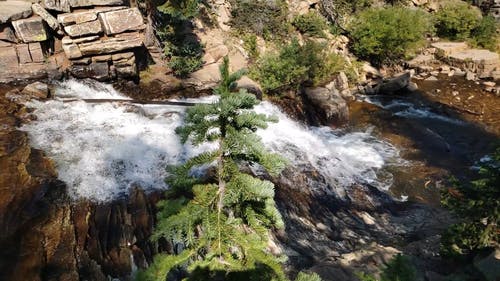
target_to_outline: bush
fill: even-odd
[[[247,52],[249,56],[250,60],[254,61],[254,60],[258,59],[259,55],[260,55],[259,52],[257,42],[257,38],[255,34],[247,34],[242,37],[243,42],[243,46],[244,48]]]
[[[482,47],[488,49],[492,51],[496,51],[497,47],[498,40],[497,29],[497,24],[495,20],[492,16],[487,16],[482,18],[482,19],[476,28],[472,32],[472,37],[471,44],[477,46]]]
[[[295,17],[292,22],[292,25],[296,27],[301,33],[306,34],[312,36],[321,37],[325,37],[324,30],[328,28],[325,20],[322,16],[315,12],[310,11],[306,14],[300,15]]]
[[[409,258],[400,254],[391,259],[383,269],[380,277],[380,281],[413,281],[417,280],[416,271]],[[357,274],[361,281],[377,281],[377,278],[375,276],[363,273]]]
[[[439,36],[447,38],[451,40],[464,40],[470,37],[471,33],[479,24],[481,20],[481,13],[479,9],[463,1],[446,1],[436,13],[436,27]]]
[[[300,272],[296,278],[295,281],[322,281],[321,277],[317,274],[315,273],[307,274],[303,272]]]
[[[285,0],[232,0],[230,1],[232,9],[231,13],[232,17],[230,25],[242,32],[251,33],[262,36],[266,39],[273,39],[287,35],[289,28],[289,24],[287,20],[287,13],[288,9]]]
[[[455,181],[455,188],[451,188],[443,194],[442,204],[448,208],[463,221],[450,227],[444,234],[442,238],[442,254],[446,256],[456,257],[462,255],[472,255],[482,249],[498,244],[500,240],[500,168],[500,147],[494,154],[491,160],[483,164],[479,171],[480,178],[467,184],[460,184]]]
[[[302,47],[297,40],[293,39],[291,43],[283,47],[279,53],[275,53],[267,54],[260,58],[256,65],[251,72],[251,77],[259,81],[265,93],[276,93],[283,90],[297,89],[301,84],[318,85],[328,82],[333,76],[341,71],[354,72],[351,68],[347,66],[346,60],[341,56],[337,54],[329,52],[325,45],[312,41],[307,41]]]
[[[376,65],[388,63],[392,63],[398,60],[412,56],[416,50],[425,43],[425,35],[433,30],[430,18],[425,12],[418,10],[393,6],[395,7],[377,8],[368,9],[356,15],[355,19],[349,24],[349,30],[353,41],[351,47],[353,52],[359,57],[369,60]]]

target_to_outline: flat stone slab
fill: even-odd
[[[6,47],[0,48],[0,72],[8,72],[10,69],[15,68],[18,66],[18,59],[16,50],[13,46],[11,47]]]
[[[43,0],[43,5],[46,9],[58,11],[63,12],[70,12],[70,5],[68,0]]]
[[[39,42],[47,40],[47,33],[45,29],[43,21],[41,17],[35,16],[37,17],[32,17],[27,19],[23,19],[11,22],[16,32],[17,37],[21,39],[24,43]]]
[[[101,24],[98,20],[94,20],[94,21],[85,22],[80,24],[76,24],[68,26],[65,26],[64,29],[67,34],[72,37],[78,37],[98,34],[102,32],[102,28]]]
[[[145,26],[141,12],[136,8],[131,8],[127,9],[107,12],[99,14],[99,19],[101,22],[107,35],[110,35],[122,33],[126,31],[135,31],[145,29]]]
[[[78,46],[83,56],[93,55],[108,54],[117,52],[138,47],[143,46],[143,38],[140,34],[136,33],[132,33],[128,34],[123,34],[119,36],[111,38],[102,39],[99,41],[84,43],[79,44]]]
[[[449,55],[450,60],[451,59],[464,61],[473,61],[473,62],[489,64],[498,63],[500,57],[497,53],[489,51],[490,50],[480,49],[468,49],[470,50],[466,50],[458,52],[454,52]]]
[[[32,13],[31,4],[30,2],[20,1],[0,1],[0,24],[29,17]]]
[[[451,53],[463,51],[469,49],[468,45],[464,42],[437,42],[432,44],[431,45],[431,46],[437,49],[439,55],[443,56],[447,56],[451,54]]]
[[[70,4],[71,7],[81,7],[100,6],[111,6],[124,5],[126,1],[122,0],[68,0]]]
[[[57,31],[59,28],[59,24],[56,18],[54,17],[38,3],[34,3],[32,6],[33,13],[34,13],[42,18],[52,30]]]
[[[85,11],[69,13],[59,14],[57,17],[58,22],[64,26],[83,23],[92,21],[97,20],[97,15],[100,13],[117,10],[124,9],[128,8],[125,6],[119,6],[117,7],[100,7]]]

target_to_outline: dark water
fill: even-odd
[[[455,177],[461,180],[467,180],[474,176],[474,166],[481,158],[490,153],[498,146],[500,131],[500,98],[484,91],[484,87],[460,78],[441,77],[439,82],[417,81],[421,90],[399,96],[382,96],[360,97],[365,102],[359,101],[351,104],[351,126],[360,127],[374,125],[379,135],[400,149],[402,157],[409,161],[408,165],[394,168],[390,171],[394,176],[394,184],[391,190],[397,197],[402,195],[408,196],[408,200],[438,204],[440,191],[448,186],[450,177]]]

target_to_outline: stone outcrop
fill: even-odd
[[[339,125],[346,122],[349,116],[349,112],[347,104],[345,100],[341,97],[339,92],[334,88],[330,90],[326,88],[317,87],[319,88],[307,88],[303,91],[307,98],[312,104],[314,106],[315,110],[325,124]]]
[[[59,24],[56,18],[53,16],[39,4],[35,2],[32,6],[33,13],[41,17],[47,24],[51,29],[55,31],[59,30]]]
[[[31,3],[24,1],[0,1],[0,24],[1,24],[16,20],[29,17],[32,14]]]

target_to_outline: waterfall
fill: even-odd
[[[214,144],[207,144],[197,147],[182,145],[174,131],[182,122],[185,108],[171,105],[137,105],[125,102],[93,104],[81,101],[63,102],[66,98],[113,99],[128,99],[108,85],[95,82],[69,80],[58,85],[52,101],[32,101],[27,105],[33,108],[37,119],[21,128],[29,133],[32,146],[45,151],[56,163],[59,178],[67,183],[70,195],[74,198],[86,198],[97,201],[108,201],[127,194],[131,187],[138,186],[146,190],[163,189],[168,188],[164,182],[166,174],[165,167],[170,164],[177,164],[188,158],[205,150],[214,148]],[[280,121],[258,132],[268,148],[283,155],[296,167],[315,167],[339,192],[355,183],[368,183],[382,189],[388,189],[392,183],[390,175],[384,170],[388,166],[402,163],[397,149],[388,143],[375,137],[370,130],[350,132],[342,130],[333,130],[327,127],[307,127],[294,121],[269,102],[263,102],[255,108],[257,112],[276,115]],[[214,97],[192,100],[196,102],[210,102]]]

